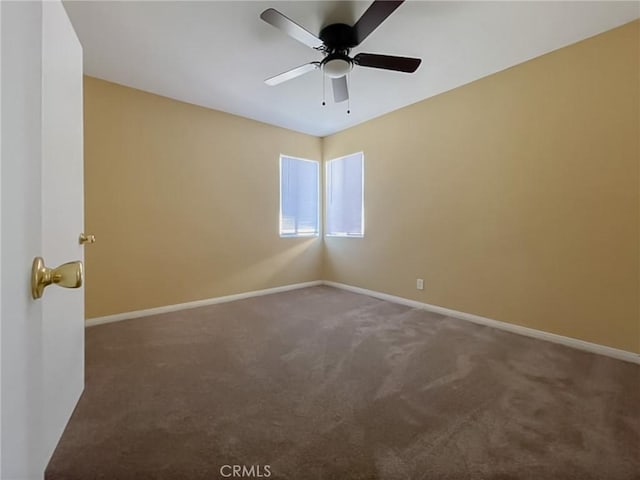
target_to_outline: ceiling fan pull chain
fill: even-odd
[[[351,91],[350,73],[346,75],[347,85],[347,91]],[[349,114],[351,113],[350,104],[350,94],[347,99],[348,103],[347,114]]]
[[[325,87],[326,83],[325,76],[326,75],[322,74],[322,88],[323,92],[322,97],[322,106],[324,106],[326,105],[325,96]]]

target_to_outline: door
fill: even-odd
[[[83,252],[78,240],[83,224],[82,91],[82,50],[61,2],[42,2],[0,2],[0,30],[1,66],[0,101],[1,201],[0,312],[1,402],[0,478],[8,480],[40,479],[83,388],[84,362],[84,290],[48,286],[40,300],[32,300],[30,289],[31,263],[36,256],[41,256],[49,268],[70,261],[83,260]]]

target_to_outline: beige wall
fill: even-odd
[[[324,139],[319,139],[90,78],[85,81],[85,120],[86,230],[97,235],[98,243],[86,249],[87,276],[86,305],[88,318],[324,278],[627,350],[640,352],[640,103],[640,22],[635,22]],[[362,239],[327,238],[323,248],[320,239],[280,239],[278,235],[278,155],[282,153],[314,159],[328,159],[362,150],[365,155],[366,238]],[[425,279],[424,292],[414,289],[417,277]]]
[[[85,229],[97,236],[97,243],[86,248],[86,314],[89,318],[320,279],[321,239],[278,238],[279,194],[279,153],[321,160],[321,139],[289,131],[235,116],[198,107],[91,78],[85,78]]]
[[[639,175],[640,51],[639,22],[635,22],[326,138],[323,144],[324,160],[363,150],[365,155],[366,238],[362,239],[326,238],[324,257],[324,278],[631,351],[640,352],[639,270],[640,179]],[[414,289],[417,277],[425,278],[424,292]]]

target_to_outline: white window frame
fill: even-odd
[[[278,229],[280,238],[294,238],[307,237],[305,238],[318,237],[321,235],[322,224],[321,219],[321,210],[322,202],[320,185],[322,180],[321,175],[320,162],[316,160],[308,159],[285,154],[280,154],[279,159],[278,177],[279,179],[279,212]],[[282,213],[282,162],[283,158],[291,159],[308,162],[316,164],[317,173],[316,192],[317,197],[316,232],[314,233],[302,233],[282,234],[282,222],[283,218]]]
[[[325,198],[329,200],[329,188],[330,184],[328,172],[330,163],[334,161],[339,160],[356,155],[360,155],[362,161],[361,190],[362,194],[361,199],[361,233],[357,234],[341,233],[330,233],[327,226],[328,208],[325,208],[325,214],[323,220],[324,228],[326,232],[323,236],[327,237],[348,238],[364,238],[365,234],[365,158],[363,150],[331,159],[325,162],[324,183],[325,189]]]

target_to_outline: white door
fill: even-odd
[[[61,2],[0,2],[1,87],[0,104],[1,112],[1,257],[0,301],[1,307],[1,415],[0,478],[7,480],[40,479],[83,388],[84,342],[84,289],[64,289],[57,286],[47,286],[41,299],[33,301],[30,290],[31,263],[34,257],[41,256],[49,268],[70,261],[83,260],[83,251],[77,240],[83,228],[82,58],[81,47]]]

